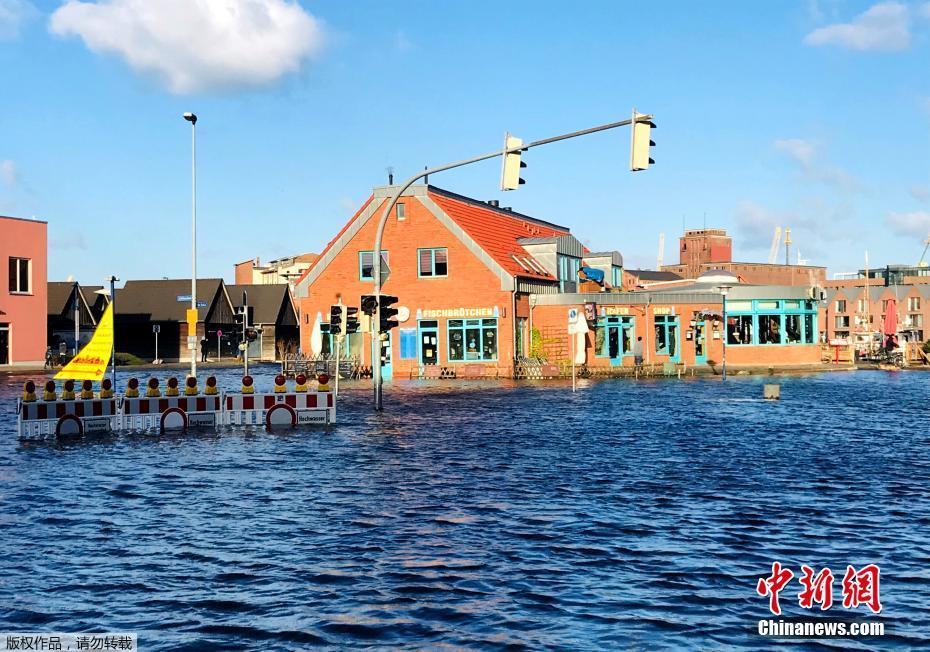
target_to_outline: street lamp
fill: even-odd
[[[197,117],[194,113],[186,112],[182,117],[191,124],[192,130],[192,249],[191,305],[191,309],[196,312],[197,306],[196,280],[197,276],[196,267],[196,218],[196,127]],[[190,319],[188,319],[188,342],[194,344],[190,347],[191,351],[191,376],[196,377],[197,354],[196,319],[194,323],[194,334],[190,333]]]
[[[722,313],[723,331],[722,336],[723,340],[722,369],[722,377],[725,382],[726,379],[726,355],[728,334],[727,327],[726,304],[727,295],[732,286],[726,284],[722,284],[716,287],[722,296]]]

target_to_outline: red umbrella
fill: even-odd
[[[897,331],[898,320],[897,318],[896,299],[888,299],[885,312],[883,319],[883,333],[886,335],[895,335]]]

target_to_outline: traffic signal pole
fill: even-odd
[[[485,154],[423,170],[406,180],[393,194],[381,216],[377,227],[373,252],[374,295],[379,298],[373,319],[375,326],[373,337],[377,337],[380,323],[380,300],[382,287],[381,278],[381,253],[383,234],[387,222],[398,200],[409,187],[424,177],[508,154],[522,152],[532,148],[560,141],[629,125],[639,122],[648,122],[652,120],[653,115],[637,114],[633,118],[624,120],[534,141],[511,148],[502,148]],[[381,365],[381,346],[374,346],[375,352],[372,362],[374,393],[374,406],[377,411],[383,411]]]

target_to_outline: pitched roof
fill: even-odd
[[[190,307],[191,279],[164,279],[162,280],[136,280],[126,281],[124,288],[116,290],[115,314],[120,315],[131,315],[138,314],[147,315],[151,321],[186,321],[186,310]],[[201,300],[206,303],[208,311],[223,283],[222,279],[198,279],[197,284],[198,304]],[[206,313],[201,313],[202,320],[206,318]],[[179,301],[178,297],[188,297]]]
[[[624,270],[631,275],[636,277],[641,280],[664,281],[682,280],[685,278],[680,275],[673,272],[652,270],[634,269]]]
[[[539,263],[528,265],[521,264],[520,259],[532,258],[517,240],[529,238],[540,239],[571,235],[567,228],[504,209],[499,208],[431,186],[427,189],[429,197],[453,220],[490,256],[506,271],[514,276],[539,279],[554,279]]]
[[[290,299],[289,284],[240,284],[242,285],[226,285],[233,307],[237,309],[242,305],[242,291],[247,292],[248,305],[253,309],[253,324],[275,324],[278,319],[282,306],[286,300],[293,311],[293,304]],[[296,318],[296,309],[294,313]]]
[[[60,315],[67,310],[73,310],[73,294],[75,283],[67,281],[59,282],[49,281],[47,284],[47,306],[49,315]]]

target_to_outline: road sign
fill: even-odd
[[[220,337],[222,337],[223,333],[222,329],[217,331],[217,336]]]
[[[577,308],[570,308],[568,312],[568,323],[571,324],[575,323],[578,319],[579,312]]]
[[[152,332],[156,334],[160,333],[160,325],[158,324],[154,324],[152,327]]]
[[[390,275],[391,270],[390,270],[387,259],[382,255],[381,264],[380,274],[381,280],[381,286],[383,287]]]

